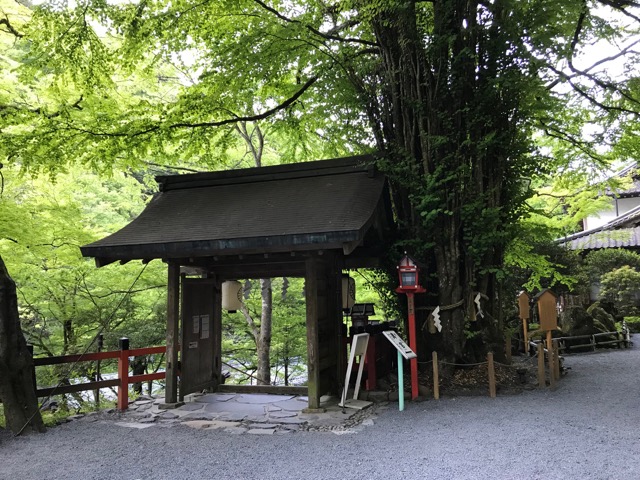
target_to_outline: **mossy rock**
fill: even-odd
[[[590,335],[598,331],[594,325],[594,319],[584,307],[579,306],[569,309],[562,315],[561,322],[564,333],[567,336]]]
[[[596,302],[587,309],[587,313],[591,315],[594,321],[594,328],[599,331],[604,332],[609,332],[616,331],[616,326],[614,317],[603,308]]]

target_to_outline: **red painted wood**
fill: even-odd
[[[130,352],[129,350],[121,350],[118,362],[118,376],[120,383],[118,390],[117,408],[122,411],[127,410],[128,406],[128,389],[129,379],[128,375],[129,363],[128,359]]]
[[[165,379],[165,372],[157,372],[159,373],[154,373],[137,375],[128,377],[128,383],[130,384],[142,382],[147,381]]]
[[[44,357],[34,358],[34,365],[37,366],[52,365],[68,363],[73,363],[81,361],[91,361],[118,358],[120,357],[120,351],[95,352],[82,354],[60,356]],[[129,356],[138,356],[142,355],[164,353],[166,350],[166,346],[155,346],[129,350]]]
[[[414,294],[407,291],[408,307],[409,346],[417,355],[417,341],[416,334],[415,317]],[[418,373],[417,358],[413,358],[410,360],[411,382],[411,397],[414,401],[418,396]],[[402,395],[403,391],[398,393]]]

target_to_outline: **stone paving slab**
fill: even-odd
[[[177,409],[175,410],[188,411],[192,411],[203,410],[205,407],[205,405],[197,403],[193,402],[195,403],[186,403]]]
[[[188,414],[181,417],[182,420],[215,420],[219,418],[221,414],[214,413],[210,413],[202,411],[203,412],[193,412]]]
[[[250,415],[261,416],[266,414],[264,404],[241,404],[234,401],[230,402],[214,403],[206,404],[204,407],[206,412],[217,413],[241,413],[246,416]]]
[[[304,402],[297,399],[288,399],[290,400],[279,401],[274,403],[275,406],[287,411],[300,412],[308,406],[308,402]]]
[[[205,394],[194,398],[194,401],[200,403],[207,403],[226,402],[233,399],[238,396],[238,394],[226,393],[211,393],[209,394]]]
[[[267,429],[276,428],[279,426],[275,424],[270,424],[266,423],[262,424],[250,423],[247,427],[251,429]]]
[[[295,412],[287,411],[269,411],[269,417],[272,418],[289,418],[297,416]]]
[[[323,396],[321,400],[324,408],[317,413],[302,413],[308,405],[308,397],[298,397],[290,395],[214,393],[210,394],[195,393],[185,397],[187,403],[170,410],[161,409],[162,401],[142,400],[142,405],[132,405],[131,409],[121,417],[120,425],[132,428],[148,428],[155,425],[161,428],[167,428],[180,424],[202,430],[222,430],[230,434],[243,434],[248,433],[256,435],[284,434],[305,430],[320,432],[331,432],[340,435],[357,433],[374,424],[375,412],[368,413],[353,409],[343,409],[337,405],[337,397]]]
[[[294,399],[294,395],[283,395],[261,394],[243,394],[238,396],[239,397],[235,400],[239,403],[246,404],[273,404],[279,402],[286,401]],[[309,402],[305,401],[305,406]]]

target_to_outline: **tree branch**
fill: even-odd
[[[21,33],[16,30],[13,26],[9,20],[8,16],[6,16],[6,13],[4,18],[0,19],[0,25],[2,25],[6,28],[1,29],[1,30],[14,36],[17,38],[21,38],[25,35]]]
[[[631,7],[640,8],[640,3],[630,0],[597,0],[602,4],[606,5],[616,10],[638,22],[640,22],[640,17],[637,16],[629,12],[625,7]]]
[[[355,43],[371,46],[378,46],[377,42],[373,42],[356,38],[348,37],[341,37],[333,34],[346,28],[358,24],[354,21],[351,21],[339,26],[334,27],[330,32],[326,33],[319,30],[307,24],[304,24],[298,20],[291,19],[283,15],[275,9],[267,5],[262,0],[254,0],[254,2],[284,22],[301,24],[311,32],[327,40],[335,40],[340,42]]]

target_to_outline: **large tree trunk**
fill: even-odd
[[[386,152],[382,166],[392,180],[394,206],[404,241],[410,240],[414,255],[430,265],[428,271],[437,273],[438,303],[441,308],[442,332],[433,337],[446,362],[475,361],[494,345],[499,345],[502,332],[494,310],[496,304],[495,273],[502,264],[504,248],[512,232],[502,225],[512,225],[519,209],[517,184],[512,179],[525,171],[527,145],[521,138],[522,100],[519,65],[510,57],[517,55],[516,40],[500,25],[504,14],[501,2],[487,7],[479,2],[466,0],[435,0],[431,2],[434,27],[426,40],[418,25],[419,12],[415,1],[390,2],[374,16],[372,23],[382,57],[379,101],[370,119],[380,149]],[[478,350],[468,349],[465,328],[473,321],[479,321],[474,328],[480,331],[484,347]],[[477,319],[472,299],[481,292],[484,317]]]
[[[15,282],[11,279],[3,261],[0,256],[0,398],[4,405],[4,410],[7,426],[14,434],[30,431],[44,432],[45,429],[39,409],[33,381],[33,361],[20,326]]]
[[[256,375],[258,380],[258,384],[263,385],[270,385],[270,356],[272,329],[272,308],[273,302],[272,283],[271,279],[260,279],[262,304],[261,319],[259,338],[257,343],[258,365],[258,369]]]

